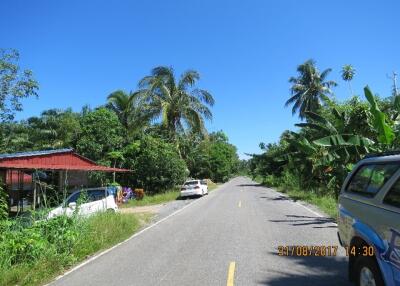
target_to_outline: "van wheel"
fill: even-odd
[[[115,210],[113,209],[107,209],[107,213],[115,213]]]
[[[378,266],[374,258],[372,257],[367,257],[361,256],[357,258],[355,270],[356,268],[356,281],[358,286],[384,286],[384,283]]]

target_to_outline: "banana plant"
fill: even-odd
[[[373,128],[377,131],[379,143],[386,145],[391,146],[395,138],[395,134],[393,128],[388,124],[387,115],[379,109],[379,107],[372,92],[367,85],[364,89],[364,93],[366,98],[370,105],[370,111],[372,115]]]
[[[328,187],[334,189],[338,193],[340,183],[347,174],[348,164],[361,158],[361,154],[366,153],[373,147],[374,141],[366,137],[348,132],[352,128],[349,128],[349,119],[345,112],[341,113],[333,107],[331,110],[336,119],[334,123],[319,114],[311,112],[307,112],[307,118],[308,122],[296,124],[296,126],[312,130],[317,134],[317,138],[311,141],[316,152],[308,158],[314,158],[314,166],[311,172],[323,179],[320,181],[328,181]]]
[[[342,148],[346,149],[346,147],[363,148],[364,152],[368,152],[368,147],[373,145],[374,141],[366,137],[361,136],[356,134],[349,134],[345,132],[347,123],[347,121],[345,117],[345,113],[339,113],[334,107],[332,111],[339,123],[339,128],[336,128],[329,120],[318,114],[313,112],[307,112],[307,116],[310,122],[294,124],[299,127],[308,127],[308,128],[320,131],[323,135],[323,136],[319,138],[312,141],[316,145],[324,147],[331,147]]]
[[[308,140],[303,135],[292,132],[290,134],[286,139],[289,145],[287,149],[287,153],[282,155],[281,158],[287,161],[287,165],[291,167],[301,173],[306,174],[305,178],[308,178],[310,185],[316,179],[320,180],[325,176],[324,171],[326,167],[332,165],[333,162],[338,159],[338,154],[334,152],[331,152],[325,148],[321,148]],[[306,184],[308,183],[304,182]]]

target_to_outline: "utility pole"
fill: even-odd
[[[388,78],[392,80],[393,84],[392,89],[392,95],[393,97],[400,96],[400,93],[398,88],[397,87],[397,75],[398,75],[394,70],[392,73],[392,76],[388,76]]]
[[[397,96],[399,94],[397,86],[397,74],[394,70],[393,75],[393,91],[395,96]]]

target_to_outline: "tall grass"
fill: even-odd
[[[178,199],[180,195],[180,192],[178,189],[176,189],[162,193],[157,194],[148,196],[146,194],[142,200],[131,200],[126,204],[122,205],[122,207],[132,207],[143,206],[160,204]]]
[[[255,177],[254,180],[266,186],[275,188],[279,191],[286,194],[294,200],[298,200],[306,202],[314,205],[321,209],[325,213],[332,218],[335,219],[337,218],[337,200],[334,194],[325,190],[312,188],[305,189],[300,183],[298,179],[294,176],[288,173],[284,173],[284,175],[280,178],[276,178],[272,176],[268,176],[264,177],[260,176]]]
[[[57,275],[88,256],[124,240],[133,234],[141,225],[141,221],[148,221],[149,217],[140,217],[134,214],[123,214],[101,213],[86,219],[61,217],[23,228],[12,222],[3,223],[2,236],[0,236],[0,285],[39,285],[47,282]],[[8,259],[11,255],[13,260]]]

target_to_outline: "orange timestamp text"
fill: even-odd
[[[289,245],[285,246],[281,245],[279,246],[278,247],[278,255],[281,256],[300,256],[304,257],[311,256],[336,256],[337,254],[338,246],[334,245]]]

